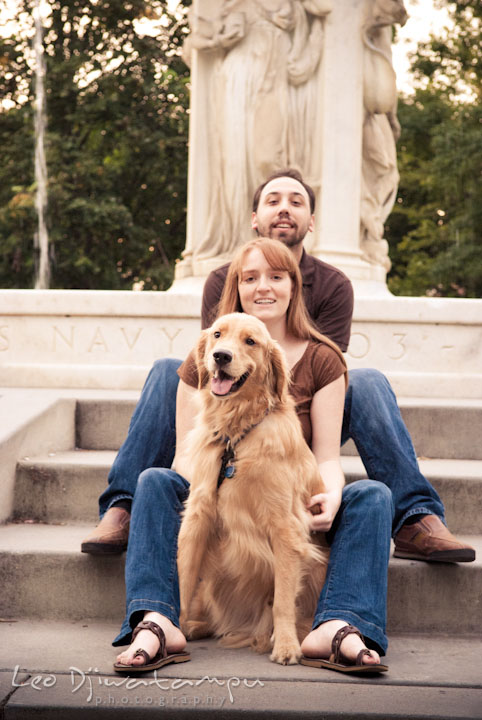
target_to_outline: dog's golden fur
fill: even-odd
[[[306,506],[311,496],[324,490],[317,464],[303,437],[293,401],[288,392],[289,372],[283,352],[271,338],[262,322],[246,314],[234,313],[219,318],[212,327],[202,333],[196,351],[201,401],[201,409],[194,428],[186,439],[192,470],[191,487],[180,531],[178,559],[181,600],[181,626],[190,639],[214,633],[226,645],[233,647],[251,645],[260,652],[272,650],[271,659],[282,664],[296,663],[300,656],[299,634],[308,632],[326,571],[327,552],[318,545],[310,533]],[[229,352],[233,358],[223,370],[236,380],[248,372],[245,383],[227,395],[217,396],[211,392],[212,377],[219,368],[212,354],[220,350]],[[226,437],[235,445],[235,476],[225,479],[218,491],[217,483]]]

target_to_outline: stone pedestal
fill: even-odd
[[[200,330],[201,293],[143,292],[1,290],[0,295],[0,387],[140,389],[153,362],[162,357],[185,357],[195,343]],[[482,300],[388,297],[381,302],[375,298],[356,299],[351,341],[346,355],[349,368],[374,367],[387,374],[399,396],[482,399]]]

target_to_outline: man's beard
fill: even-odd
[[[302,243],[306,233],[299,229],[298,227],[294,228],[295,232],[288,230],[271,227],[269,229],[268,236],[273,239],[277,239],[285,245],[286,247],[293,248]]]
[[[295,247],[303,242],[304,237],[298,230],[295,234],[291,234],[285,231],[280,231],[275,234],[274,232],[277,228],[273,228],[268,236],[271,238],[277,239],[283,243],[286,247],[291,248]]]
[[[269,237],[273,239],[277,239],[289,248],[293,248],[302,243],[308,231],[308,225],[305,229],[295,225],[295,228],[284,229],[271,226],[267,227],[262,227],[258,225],[257,232],[260,237]]]

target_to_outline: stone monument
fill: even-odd
[[[191,32],[183,49],[192,74],[187,242],[182,261],[177,265],[175,288],[192,288],[213,269],[230,258],[235,248],[249,238],[250,201],[255,188],[272,172],[289,166],[299,169],[317,194],[317,221],[313,235],[306,242],[308,251],[347,272],[359,291],[386,292],[385,277],[390,265],[382,227],[393,205],[398,185],[395,144],[400,130],[396,115],[396,80],[391,61],[391,25],[405,22],[407,16],[402,0],[238,0],[194,0],[190,15]]]
[[[187,238],[182,260],[177,265],[174,286],[166,292],[56,290],[0,290],[0,387],[139,390],[154,360],[167,356],[186,357],[199,331],[202,287],[207,273],[229,258],[235,247],[250,236],[250,201],[255,187],[273,170],[295,165],[317,192],[316,227],[305,243],[309,252],[344,270],[355,286],[355,304],[350,345],[346,355],[349,368],[374,367],[387,374],[398,396],[461,399],[474,403],[482,403],[482,300],[393,297],[386,288],[386,274],[390,263],[382,228],[395,200],[398,180],[395,146],[400,130],[396,115],[396,82],[391,60],[391,27],[407,19],[402,0],[194,0],[190,21],[192,29],[184,50],[192,69]]]

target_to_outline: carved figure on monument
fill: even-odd
[[[367,15],[363,27],[362,35],[364,46],[364,82],[363,95],[365,115],[363,128],[360,224],[360,246],[365,260],[373,264],[381,265],[388,271],[391,265],[388,255],[388,243],[383,238],[385,221],[392,209],[396,196],[399,178],[397,167],[396,144],[400,134],[400,126],[396,115],[397,102],[396,76],[392,65],[391,44],[392,24],[397,23],[404,24],[408,16],[402,0],[371,0],[367,5]]]
[[[236,247],[249,239],[250,198],[258,185],[275,170],[287,166],[298,167],[309,180],[314,176],[312,144],[316,119],[316,70],[321,59],[323,31],[322,19],[331,9],[331,0],[225,0],[219,4],[219,13],[211,19],[194,14],[190,17],[191,32],[185,44],[184,56],[188,63],[192,48],[214,55],[207,99],[210,119],[207,137],[209,148],[209,205],[206,231],[200,243],[190,250],[199,259],[219,258],[220,262],[229,258]]]

